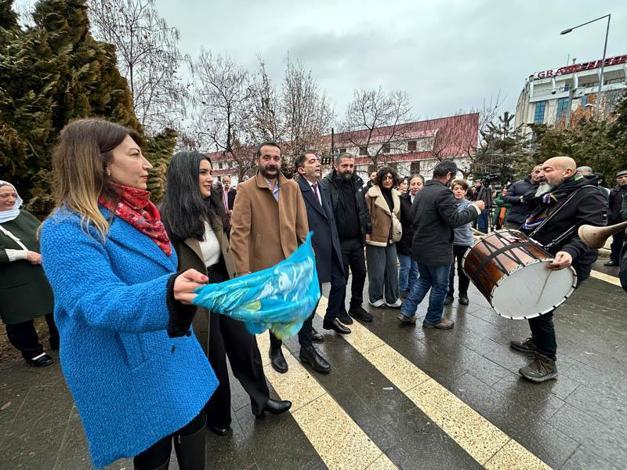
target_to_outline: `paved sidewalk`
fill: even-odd
[[[627,294],[620,288],[597,279],[589,279],[556,314],[559,349],[559,380],[535,386],[521,379],[516,372],[528,359],[508,349],[509,339],[527,336],[527,323],[505,320],[495,315],[477,292],[473,290],[469,307],[459,307],[456,300],[446,313],[458,323],[451,332],[399,327],[394,310],[372,309],[376,321],[365,326],[361,339],[379,340],[411,366],[417,367],[501,431],[552,468],[575,469],[627,468]],[[436,418],[416,406],[389,378],[390,364],[378,363],[360,351],[358,335],[347,341],[327,332],[320,349],[334,366],[331,375],[299,373],[295,362],[289,374],[279,377],[268,370],[268,378],[278,391],[289,390],[289,380],[306,380],[323,392],[330,407],[310,410],[319,418],[327,411],[348,416],[347,426],[354,425],[373,447],[386,455],[370,468],[382,468],[381,462],[401,468],[482,468],[460,444],[455,428],[438,426]],[[0,469],[91,469],[80,422],[57,365],[44,369],[32,369],[16,358],[0,364]],[[329,457],[333,445],[322,450],[319,438],[311,434],[311,429],[325,425],[329,418],[309,427],[305,403],[298,413],[256,421],[251,414],[248,399],[233,378],[233,432],[226,437],[208,436],[208,461],[212,468],[249,469],[341,468],[336,462],[351,462],[351,455]],[[120,460],[111,469],[133,468],[131,460]],[[286,344],[294,356],[298,356],[297,340],[291,339]],[[262,358],[267,358],[266,346],[261,346]],[[421,306],[417,315],[424,316],[425,306]],[[314,326],[323,331],[318,317]],[[170,469],[178,468],[174,458]]]

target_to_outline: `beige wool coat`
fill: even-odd
[[[238,185],[231,221],[230,247],[237,273],[244,274],[257,271],[274,265],[286,258],[304,241],[309,230],[306,209],[298,184],[279,173],[279,202],[276,201],[266,181],[258,172],[256,176]]]
[[[373,185],[368,191],[365,196],[366,205],[369,211],[372,227],[372,232],[366,236],[366,243],[373,246],[386,247],[391,240],[392,236],[392,213],[398,219],[400,219],[400,197],[398,191],[394,189],[391,190],[393,202],[393,210],[391,211],[378,185]]]

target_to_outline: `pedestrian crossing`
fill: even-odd
[[[391,387],[386,388],[398,390],[422,413],[443,431],[444,439],[450,439],[467,454],[469,467],[476,465],[489,469],[549,469],[548,465],[519,443],[482,416],[360,323],[354,322],[350,327],[353,333],[339,337],[336,341],[344,341],[390,382]],[[281,398],[293,400],[292,415],[326,466],[331,469],[399,468],[377,445],[376,439],[371,439],[323,386],[319,382],[321,378],[311,374],[284,348],[289,366],[288,374],[278,374],[271,367],[268,358],[264,366],[269,382]],[[258,335],[259,347],[265,358],[269,346],[268,335]],[[328,301],[322,297],[317,312],[318,317],[323,317]],[[417,461],[415,468],[423,468]],[[470,466],[470,459],[476,463]],[[334,369],[331,374],[339,372]]]

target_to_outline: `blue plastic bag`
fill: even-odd
[[[297,248],[288,258],[269,268],[224,282],[206,285],[196,290],[197,295],[193,303],[209,310],[244,322],[249,332],[256,335],[269,328],[277,338],[284,339],[298,333],[303,323],[313,311],[320,297],[320,290],[316,267],[315,256],[311,245],[312,231],[307,236],[304,244]]]

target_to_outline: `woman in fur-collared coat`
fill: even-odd
[[[369,303],[374,307],[380,308],[384,306],[391,308],[400,308],[401,304],[399,289],[398,266],[396,243],[400,240],[402,233],[400,218],[400,209],[401,205],[399,194],[393,187],[398,184],[398,174],[391,168],[385,167],[379,170],[372,186],[365,195],[366,205],[369,211],[372,230],[366,237],[366,251],[369,286]]]

